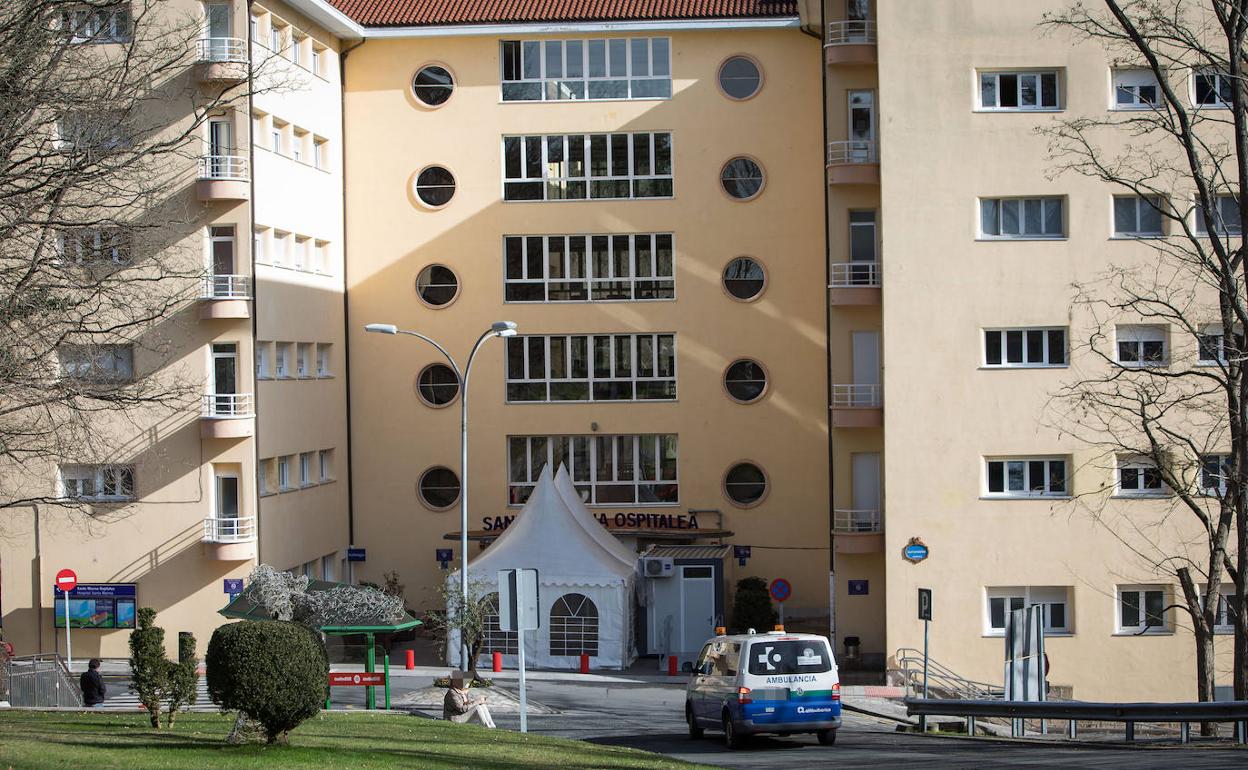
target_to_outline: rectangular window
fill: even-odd
[[[1065,328],[1016,328],[1012,329],[989,329],[984,331],[984,365],[991,367],[1014,368],[1056,367],[1067,365],[1067,336]]]
[[[134,466],[130,465],[62,465],[59,469],[61,497],[90,501],[122,501],[135,499]]]
[[[67,263],[82,265],[91,265],[109,263],[117,265],[128,265],[131,261],[132,247],[130,230],[120,227],[104,227],[102,228],[85,228],[57,231],[55,247],[59,259]]]
[[[849,211],[849,256],[851,262],[877,262],[877,237],[876,210],[867,211]]]
[[[277,458],[277,473],[279,490],[287,490],[291,489],[290,468],[292,456],[281,456]]]
[[[1160,236],[1164,234],[1162,210],[1163,200],[1157,196],[1115,196],[1113,199],[1114,237],[1137,237]]]
[[[1152,461],[1142,458],[1119,458],[1116,471],[1117,481],[1116,494],[1120,496],[1145,497],[1154,497],[1167,495],[1168,490],[1161,477],[1160,471]]]
[[[271,149],[276,153],[285,155],[288,152],[285,137],[289,124],[273,118],[271,132]]]
[[[1234,82],[1227,74],[1213,70],[1207,69],[1193,71],[1194,95],[1194,101],[1197,106],[1231,107],[1232,97]]]
[[[1224,584],[1219,587],[1217,607],[1215,613],[1214,632],[1229,634],[1234,632],[1234,619],[1231,613],[1231,603],[1234,599],[1235,589],[1233,584]]]
[[[56,123],[58,147],[66,151],[103,153],[128,147],[132,144],[133,134],[127,123],[125,112],[119,111],[98,110],[69,112],[61,116]]]
[[[300,486],[309,486],[314,484],[313,469],[314,453],[310,452],[305,452],[299,454],[300,482]]]
[[[304,130],[295,128],[292,133],[291,154],[292,159],[298,162],[304,162],[305,148],[309,138],[308,132]]]
[[[1216,221],[1214,230],[1218,236],[1239,236],[1242,232],[1242,221],[1238,197],[1233,195],[1217,195],[1214,204]],[[1201,206],[1195,206],[1195,228],[1198,234],[1209,236],[1210,231]]]
[[[275,348],[275,376],[278,378],[286,378],[290,377],[289,364],[291,343],[285,342],[277,342]]]
[[[1227,492],[1227,480],[1233,472],[1232,456],[1228,454],[1212,454],[1201,456],[1200,491],[1207,496],[1224,496]]]
[[[586,134],[535,136],[504,136],[503,141],[504,167],[504,201],[666,198],[673,196],[672,151],[671,133],[640,133]]]
[[[1069,495],[1067,480],[1067,460],[1063,458],[1011,458],[1011,459],[986,459],[986,495],[996,497],[1028,498],[1035,497],[1065,497]]]
[[[317,377],[332,377],[331,358],[332,345],[328,343],[318,343],[317,348]]]
[[[63,378],[91,382],[124,382],[134,378],[133,354],[133,344],[79,345],[67,344],[57,347],[61,373]]]
[[[1046,197],[1042,198],[980,198],[980,209],[981,237],[988,239],[1036,239],[1065,237],[1063,210],[1065,200],[1061,197]]]
[[[309,265],[311,240],[305,236],[298,236],[297,234],[294,238],[293,261],[292,268],[298,270],[304,270]]]
[[[527,41],[505,40],[500,42],[502,101],[535,101],[657,99],[671,98],[670,38],[638,38]]]
[[[253,243],[253,257],[256,264],[271,264],[269,250],[270,230],[266,227],[257,226],[254,232]]]
[[[1124,366],[1140,367],[1147,366],[1165,366],[1168,360],[1168,354],[1165,327],[1149,325],[1125,325],[1116,327],[1115,332],[1117,351],[1117,362]]]
[[[1164,633],[1169,631],[1167,606],[1167,592],[1164,586],[1119,586],[1117,601],[1117,632],[1123,634]]]
[[[1160,89],[1157,79],[1152,70],[1146,69],[1115,69],[1113,73],[1113,109],[1153,109],[1159,102]]]
[[[266,496],[272,493],[271,483],[269,476],[270,470],[273,463],[272,459],[265,458],[259,460],[257,464],[257,492],[258,496]]]
[[[1038,604],[1043,607],[1045,635],[1071,633],[1072,614],[1069,610],[1069,587],[990,587],[986,589],[985,634],[993,636],[1004,635],[1009,612]]]
[[[636,301],[674,299],[674,245],[671,233],[652,234],[509,236],[504,237],[505,297],[506,302],[540,302]]]
[[[314,44],[311,49],[311,63],[310,68],[314,75],[323,76],[323,71],[324,49]]]
[[[99,3],[108,7],[95,7],[85,4],[79,8],[72,8],[59,11],[59,26],[73,44],[92,43],[94,44],[130,42],[132,35],[132,25],[131,12],[128,1],[127,2]]]
[[[301,378],[311,377],[312,343],[297,343],[296,350],[296,375]]]
[[[272,343],[265,341],[257,341],[255,345],[256,373],[257,379],[270,379],[272,376],[272,369],[270,364],[271,348]]]
[[[1018,72],[981,72],[979,76],[979,109],[1001,111],[1059,110],[1059,70],[1053,70]]]
[[[543,467],[549,464],[554,469],[566,466],[583,501],[589,505],[675,505],[679,503],[677,470],[677,435],[634,435],[512,436],[508,437],[509,482],[508,501],[510,505],[523,505],[531,493]]]
[[[319,450],[318,457],[319,480],[323,482],[328,481],[333,479],[333,449]]]
[[[270,16],[269,42],[268,47],[275,52],[280,52],[283,48],[283,43],[286,27],[280,25]]]
[[[507,401],[514,402],[675,400],[676,396],[676,371],[675,336],[671,334],[615,335],[517,336],[507,339]]]
[[[322,170],[329,170],[328,140],[319,138],[314,138],[313,162],[316,168]]]
[[[1240,330],[1233,334],[1231,340],[1227,339],[1222,326],[1207,326],[1197,335],[1199,364],[1208,365],[1226,364],[1231,361],[1243,361],[1248,347],[1248,341]]]
[[[307,37],[299,35],[292,35],[292,40],[290,50],[290,59],[295,65],[303,66],[304,62],[303,48]]]

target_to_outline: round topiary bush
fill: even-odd
[[[272,743],[306,719],[318,713],[325,699],[329,666],[323,642],[315,632],[305,626],[291,622],[267,621],[243,621],[219,627],[213,634],[206,653],[207,687],[212,701],[224,709],[237,710],[264,727],[268,742]]]

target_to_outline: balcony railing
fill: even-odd
[[[246,156],[238,155],[207,155],[199,158],[198,169],[199,178],[205,180],[248,181],[248,160]]]
[[[250,417],[254,415],[253,394],[247,393],[211,393],[203,395],[203,410],[202,415],[207,418],[222,419]]]
[[[871,140],[849,140],[829,142],[827,152],[827,165],[872,164],[879,163],[878,142]]]
[[[235,543],[250,542],[256,540],[256,516],[221,518],[210,517],[205,519],[203,523],[203,541],[213,543]]]
[[[877,23],[872,20],[845,20],[829,22],[827,46],[841,45],[877,44]]]
[[[248,62],[247,44],[245,40],[226,37],[211,37],[198,40],[198,61],[214,63],[231,62]]]
[[[249,276],[243,275],[209,275],[204,278],[202,299],[246,299],[250,298],[249,289]]]
[[[869,408],[879,408],[882,404],[882,386],[878,384],[833,384],[833,399],[832,406],[836,408],[862,407]]]
[[[835,509],[833,513],[833,532],[844,534],[861,534],[878,533],[882,531],[881,520],[881,512],[877,509]]]
[[[875,262],[858,261],[845,263],[835,263],[831,265],[831,279],[830,288],[842,288],[877,287],[881,286],[879,265]]]

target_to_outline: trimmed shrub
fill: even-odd
[[[329,667],[324,645],[319,635],[301,624],[283,621],[243,621],[219,627],[214,632],[206,652],[207,686],[212,701],[224,709],[237,710],[263,726],[268,743],[274,743],[306,719],[317,714],[325,700]]]
[[[154,625],[157,611],[149,607],[140,607],[136,615],[136,628],[130,633],[129,640],[131,676],[130,690],[136,694],[141,705],[148,712],[152,728],[161,729],[160,715],[170,689],[170,663],[165,656],[164,629]]]
[[[733,608],[733,631],[741,633],[752,627],[760,632],[770,631],[778,621],[778,615],[772,605],[767,582],[761,577],[747,577],[737,582]]]
[[[176,715],[180,709],[194,705],[197,698],[197,682],[196,639],[191,632],[178,632],[178,663],[168,662],[169,671],[168,675],[169,681],[167,725],[172,727]]]

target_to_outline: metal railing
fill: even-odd
[[[857,261],[844,263],[832,263],[830,288],[878,287],[881,285],[879,264],[875,262]]]
[[[202,299],[246,299],[250,298],[249,289],[249,276],[232,274],[204,276]]]
[[[8,688],[8,700],[12,706],[27,707],[83,707],[81,690],[68,671],[63,660],[56,653],[12,657],[6,665]]]
[[[248,171],[248,160],[246,156],[238,155],[206,155],[200,157],[198,161],[198,175],[201,180],[245,181],[249,180]]]
[[[882,404],[882,386],[878,384],[833,384],[832,407],[858,407],[879,408]]]
[[[238,418],[254,416],[253,395],[249,393],[211,393],[203,395],[203,409],[202,416],[210,418]]]
[[[215,63],[226,62],[248,62],[247,44],[245,40],[228,37],[209,37],[198,40],[198,61]]]
[[[877,22],[873,20],[846,20],[829,22],[827,46],[853,44],[877,44]]]
[[[1248,701],[1161,703],[1108,703],[1065,701],[1044,701],[1032,702],[989,699],[963,700],[931,699],[907,699],[907,714],[914,716],[953,716],[967,719],[967,735],[974,735],[976,718],[1010,719],[1012,737],[1023,737],[1023,719],[1044,720],[1063,720],[1068,722],[1067,736],[1072,739],[1077,738],[1077,721],[1124,722],[1124,739],[1129,742],[1135,739],[1135,723],[1180,723],[1180,742],[1187,743],[1190,737],[1190,723],[1195,722],[1235,722],[1236,741],[1241,744],[1248,743]]]
[[[960,676],[947,667],[929,658],[927,662],[928,666],[928,693],[959,701],[993,701],[1000,702],[1004,697],[1004,687],[968,679]],[[924,657],[922,651],[911,648],[902,648],[897,651],[896,660],[902,679],[902,686],[917,697],[923,691]]]
[[[875,164],[879,162],[879,155],[878,142],[871,140],[844,140],[829,142],[827,152],[827,165]]]
[[[209,517],[204,520],[203,541],[213,543],[236,543],[251,542],[256,540],[256,516],[224,518]]]
[[[881,518],[881,511],[877,509],[833,509],[833,531],[838,533],[851,534],[878,533],[882,531]]]

